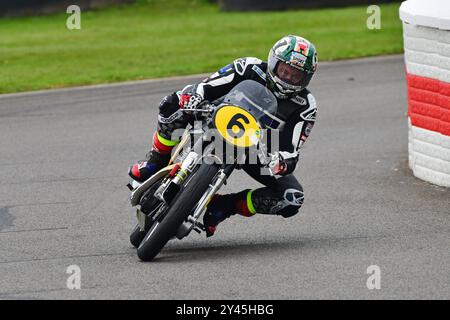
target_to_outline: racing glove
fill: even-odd
[[[271,161],[269,162],[267,166],[273,175],[280,175],[284,174],[287,170],[287,164],[282,155],[278,152],[277,152],[271,155]]]
[[[190,96],[188,101],[184,104],[184,108],[191,109],[196,109],[202,103],[204,99],[203,98],[200,94],[196,93]]]

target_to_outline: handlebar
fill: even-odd
[[[180,110],[182,110],[186,112],[199,113],[211,113],[215,111],[215,106],[208,101],[203,101],[203,102],[199,104],[197,108],[184,108]]]
[[[269,171],[272,176],[274,173],[273,168],[268,165],[275,159],[276,155],[268,153],[266,146],[261,140],[259,143],[259,148],[258,157],[260,161]],[[199,104],[197,108],[186,108],[180,109],[184,112],[196,114],[200,113],[204,114],[213,113],[217,106],[205,100]]]

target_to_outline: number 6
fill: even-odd
[[[227,125],[227,130],[228,134],[236,139],[241,137],[245,134],[245,129],[244,125],[240,122],[237,120],[241,119],[243,120],[245,124],[249,124],[250,122],[248,118],[244,115],[238,113],[233,116]],[[239,128],[239,131],[236,133],[232,130],[235,125]]]

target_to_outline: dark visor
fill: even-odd
[[[275,69],[275,74],[279,79],[288,84],[294,86],[306,87],[309,83],[313,75],[306,72],[296,68],[286,63],[279,62]]]

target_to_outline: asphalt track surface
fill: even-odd
[[[144,156],[156,127],[157,107],[161,97],[199,78],[194,77],[97,87],[0,96],[0,299],[205,299],[337,299],[426,298],[449,299],[450,191],[415,179],[407,165],[407,132],[405,75],[402,57],[393,56],[326,64],[322,66],[311,87],[319,105],[318,122],[303,150],[301,164],[295,174],[304,186],[306,199],[300,214],[288,219],[263,215],[250,218],[235,216],[222,224],[213,239],[194,233],[182,241],[171,241],[153,264],[140,262],[128,241],[129,233],[135,222],[126,187],[128,165]],[[236,172],[222,192],[236,191],[246,187],[257,188],[258,184],[242,172]],[[67,269],[71,264],[81,267],[81,290],[70,290],[66,288]],[[378,265],[381,271],[381,289],[369,290],[366,286],[369,265]]]

